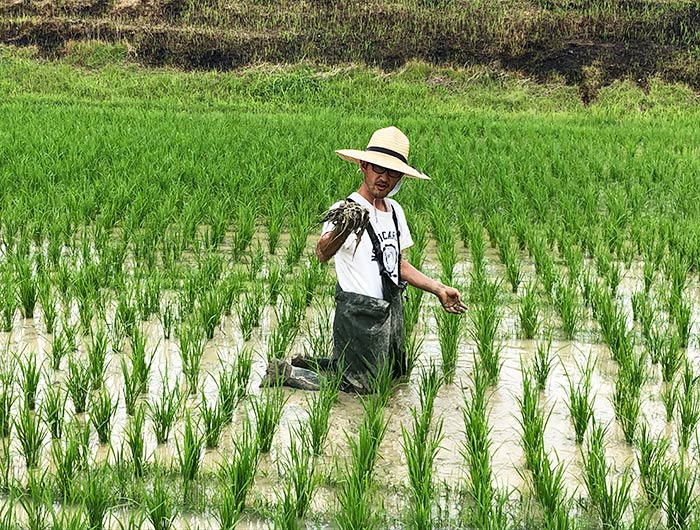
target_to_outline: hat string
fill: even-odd
[[[407,159],[401,154],[393,150],[387,148],[375,146],[371,146],[366,149],[366,151],[377,152],[389,155],[394,157],[398,159],[405,164],[407,164]]]

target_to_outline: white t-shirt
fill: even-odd
[[[356,250],[356,236],[352,232],[335,255],[335,266],[337,279],[341,288],[345,291],[357,293],[377,298],[383,298],[382,285],[378,264],[374,258],[374,252],[370,236],[365,231]],[[385,202],[389,207],[389,211],[385,212],[378,210],[368,201],[356,192],[349,197],[370,211],[370,222],[378,238],[382,251],[385,268],[397,285],[399,284],[398,271],[399,259],[402,251],[414,244],[402,208],[396,201],[386,198]],[[400,242],[398,241],[392,213],[392,207],[396,214],[400,235]],[[332,231],[334,226],[331,222],[325,222],[322,229],[322,234]],[[331,209],[338,207],[342,200],[331,206]]]

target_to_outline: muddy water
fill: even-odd
[[[597,359],[592,381],[596,420],[608,424],[607,455],[617,473],[634,464],[634,455],[615,420],[611,400],[616,371],[607,347],[597,341],[596,324],[589,320],[584,322],[580,340],[568,341],[555,329],[552,347],[557,357],[540,402],[549,415],[544,441],[553,461],[565,466],[565,482],[569,495],[587,496],[581,481],[581,453],[576,443],[567,407],[567,374],[577,377],[589,356]],[[518,339],[517,297],[507,292],[505,282],[500,342],[502,366],[499,382],[488,395],[494,480],[503,490],[527,493],[527,481],[523,478],[524,458],[520,443],[519,411],[517,401],[522,391],[521,362],[530,363],[538,342]],[[434,312],[440,306],[434,298],[426,294],[417,331],[423,338],[419,363],[409,382],[397,388],[386,407],[388,425],[374,476],[384,494],[383,504],[389,517],[399,519],[406,507],[406,462],[401,443],[401,426],[411,427],[411,409],[418,406],[417,383],[420,370],[431,362],[441,363]],[[464,438],[461,408],[470,382],[475,346],[466,333],[461,337],[455,384],[442,386],[435,403],[435,417],[443,419],[443,439],[435,463],[435,473],[442,494],[464,488],[466,473],[460,452]],[[249,391],[256,395],[266,365],[265,358],[270,331],[275,325],[275,312],[268,306],[249,344],[243,341],[235,314],[225,318],[206,347],[201,369],[200,388],[209,404],[217,398],[216,376],[222,362],[231,362],[243,346],[256,351]],[[362,416],[361,401],[355,396],[342,394],[332,413],[329,437],[317,471],[325,478],[311,505],[315,520],[330,521],[337,507],[334,485],[342,479],[349,452],[347,437],[355,435]],[[270,454],[262,458],[250,498],[256,502],[274,504],[282,476],[281,463],[287,452],[293,427],[307,420],[307,393],[286,388],[287,399]],[[156,319],[141,323],[153,359],[147,400],[159,400],[166,372],[168,388],[178,383],[185,389],[177,341],[164,339],[160,323]],[[120,366],[121,353],[109,352],[106,379],[107,390],[118,403],[111,438],[112,450],[99,444],[93,431],[90,445],[95,460],[112,460],[124,442],[124,429],[128,421],[123,398],[123,382]],[[14,332],[0,336],[3,355],[37,351],[40,359],[50,352],[53,337],[45,334],[40,312],[36,319],[16,319]],[[676,444],[675,428],[666,423],[660,396],[660,379],[657,369],[644,389],[643,413],[655,433],[662,432]],[[147,459],[176,466],[177,456],[175,441],[182,434],[182,418],[175,424],[169,443],[158,446],[149,418],[144,429]],[[206,451],[203,456],[204,470],[214,471],[229,450],[242,416],[251,414],[245,403],[239,406],[231,428],[224,431],[220,449]],[[630,295],[641,288],[641,264],[635,263],[624,275],[619,290],[624,306],[631,317]],[[331,276],[307,314],[307,321],[319,318],[318,304],[332,304],[333,281]],[[460,261],[455,270],[455,284],[464,290],[471,270],[467,252],[460,247]],[[217,528],[210,515],[179,516],[178,527]],[[47,358],[39,389],[38,401],[42,401],[46,386],[66,377],[66,360],[60,371],[52,375]],[[25,471],[18,440],[14,436],[10,447],[13,474],[22,481]],[[487,248],[487,273],[494,278],[504,278],[504,270],[492,248]],[[440,274],[433,244],[428,247],[424,270],[434,278]],[[249,517],[240,523],[240,528],[267,528],[265,518]],[[534,266],[523,257],[524,286],[534,277]],[[559,320],[551,308],[544,308],[545,325],[556,326]],[[304,352],[303,332],[293,345],[288,357]],[[688,351],[690,358],[697,364],[699,347],[693,342]],[[194,411],[200,399],[200,395],[188,397],[187,406]],[[42,460],[50,466],[47,438]],[[697,301],[698,287],[691,284],[691,296]],[[113,321],[114,307],[107,309],[108,322]],[[693,322],[699,318],[697,302],[693,308]],[[86,343],[81,341],[79,353],[85,355]],[[66,418],[73,412],[69,398]]]

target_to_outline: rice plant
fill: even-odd
[[[204,334],[209,340],[213,338],[215,329],[220,323],[223,311],[221,296],[216,288],[207,292],[200,298],[199,311],[199,322]]]
[[[179,333],[180,355],[182,363],[182,371],[185,377],[190,395],[196,395],[198,391],[199,379],[201,363],[206,343],[206,337],[202,329],[196,325],[183,325]]]
[[[379,522],[369,496],[369,489],[372,483],[372,476],[379,446],[386,432],[387,423],[385,419],[382,400],[375,397],[363,398],[364,415],[358,433],[352,436],[348,435],[348,440],[350,448],[350,462],[346,464],[345,479],[341,486],[338,499],[340,506],[335,518],[335,522],[339,530],[347,530],[361,528],[369,530],[379,527]]]
[[[51,444],[51,458],[55,468],[54,477],[54,484],[59,496],[64,502],[68,502],[72,501],[78,492],[74,489],[75,477],[85,468],[85,461],[82,448],[83,446],[75,427],[67,429],[64,444],[56,443]]]
[[[663,506],[666,513],[667,527],[670,530],[681,530],[690,528],[695,514],[696,514],[699,506],[698,499],[695,489],[697,481],[697,473],[690,468],[681,460],[670,466],[668,473],[666,496]]]
[[[36,352],[29,352],[24,361],[17,359],[22,377],[21,384],[25,404],[31,411],[35,410],[36,402],[36,395],[41,375],[40,367],[37,363],[37,356]]]
[[[182,405],[182,396],[180,390],[178,378],[176,378],[171,388],[168,382],[169,380],[167,366],[161,379],[162,383],[160,395],[157,401],[148,400],[147,404],[148,416],[152,423],[153,428],[157,443],[162,444],[168,441],[170,432],[175,420],[178,416]]]
[[[481,288],[479,296],[480,302],[474,310],[470,312],[470,319],[472,323],[470,334],[476,345],[476,350],[479,361],[484,369],[491,385],[497,382],[501,367],[500,353],[502,346],[497,339],[498,329],[501,323],[502,315],[498,307],[499,301],[498,293],[500,286],[499,282],[485,282]]]
[[[568,381],[569,391],[569,399],[567,403],[574,429],[576,443],[580,445],[583,441],[586,430],[593,418],[593,405],[591,393],[591,380],[595,363],[592,357],[589,357],[585,367],[581,371],[580,379],[575,382],[567,372],[566,376]]]
[[[637,386],[626,372],[621,371],[618,375],[615,386],[612,398],[612,403],[616,418],[620,424],[626,441],[629,445],[633,443],[639,421],[639,416],[641,409],[641,386]]]
[[[256,422],[256,432],[260,453],[268,453],[271,447],[274,434],[276,430],[286,399],[281,387],[273,387],[268,389],[259,396],[252,400],[251,403]]]
[[[678,401],[678,418],[679,444],[682,449],[688,449],[691,437],[695,432],[700,421],[700,392],[698,388],[698,378],[694,375],[692,366],[686,361],[684,371],[682,375],[681,382],[682,386]]]
[[[315,473],[315,462],[312,451],[310,451],[310,433],[307,426],[291,429],[290,444],[286,459],[282,463],[282,473],[291,488],[295,517],[299,520],[303,520],[308,513],[315,490],[320,483],[321,477]]]
[[[420,386],[421,408],[420,412],[415,408],[411,409],[412,421],[412,429],[411,433],[402,424],[402,444],[407,462],[412,508],[409,523],[411,528],[421,529],[433,527],[433,505],[435,498],[435,486],[433,474],[433,465],[442,437],[442,420],[439,421],[433,430],[430,429],[433,412],[433,403],[440,386],[440,377],[436,368],[433,364],[428,370],[422,373]]]
[[[199,406],[200,414],[204,428],[204,440],[206,449],[218,448],[222,430],[225,424],[225,418],[217,400],[211,405],[208,404],[205,394],[202,392]]]
[[[199,426],[193,423],[189,411],[185,411],[185,418],[184,431],[182,437],[182,444],[180,444],[180,439],[176,439],[176,447],[180,474],[183,480],[185,494],[186,496],[201,467],[203,438],[199,431]]]
[[[447,313],[440,308],[435,310],[435,314],[442,361],[443,380],[447,384],[452,384],[455,376],[458,353],[458,348],[463,326],[460,316]]]
[[[540,322],[541,303],[536,291],[535,283],[529,283],[520,298],[519,313],[519,319],[521,328],[524,338],[529,339],[533,339],[537,334],[539,330]]]
[[[44,281],[40,282],[38,295],[43,317],[43,321],[46,333],[53,334],[57,317],[56,303],[56,299],[53,293],[50,280],[48,278]],[[2,321],[2,317],[0,314],[0,321]]]
[[[668,383],[664,383],[661,392],[661,400],[664,406],[667,422],[671,422],[673,419],[674,413],[679,396],[679,390],[678,386],[672,382]]]
[[[267,276],[268,293],[267,297],[269,305],[275,305],[284,285],[285,269],[279,262],[275,261],[269,265]]]
[[[523,395],[517,399],[520,410],[519,424],[522,430],[521,441],[525,457],[527,468],[534,472],[541,467],[541,460],[545,454],[544,445],[544,432],[548,417],[541,411],[539,403],[539,392],[534,377],[529,368],[521,367]]]
[[[570,285],[559,283],[555,290],[554,302],[558,312],[562,320],[562,326],[567,339],[572,340],[581,328],[581,310],[578,303],[578,294],[575,287]]]
[[[49,492],[47,485],[47,471],[42,472],[30,473],[27,482],[27,493],[19,496],[19,503],[22,507],[24,512],[25,520],[22,526],[28,530],[46,530],[51,503]]]
[[[153,360],[153,355],[149,356],[146,346],[147,337],[136,327],[133,328],[129,336],[130,340],[131,352],[130,358],[131,364],[131,375],[135,382],[138,394],[146,394],[148,391],[148,383],[151,367]]]
[[[680,340],[674,333],[669,339],[665,341],[665,347],[662,351],[659,361],[660,361],[662,379],[664,383],[670,383],[674,378],[679,369],[683,364],[685,357],[685,353],[680,346]]]
[[[90,410],[90,420],[96,430],[100,444],[108,444],[111,432],[111,423],[117,407],[117,403],[113,402],[107,390],[104,387],[97,395],[92,398]]]
[[[125,407],[128,415],[133,416],[136,408],[136,403],[140,394],[141,384],[137,377],[134,376],[133,370],[130,370],[126,360],[122,357],[121,364],[121,368],[124,384],[123,388]]]
[[[91,379],[90,366],[74,355],[69,358],[69,365],[68,376],[66,380],[66,387],[71,398],[76,413],[80,414],[86,411],[87,400],[91,385]]]
[[[331,410],[337,400],[340,380],[340,376],[333,378],[321,378],[319,391],[306,400],[307,408],[309,416],[308,422],[309,428],[310,444],[314,455],[318,455],[322,454],[324,444],[327,437],[330,425],[329,423]]]
[[[125,441],[130,451],[134,477],[141,478],[144,473],[145,445],[143,432],[145,420],[145,407],[142,405],[135,409],[125,428]]]
[[[632,483],[632,478],[628,467],[617,479],[612,479],[612,470],[606,460],[604,440],[606,431],[594,421],[592,425],[585,451],[582,450],[584,473],[584,480],[589,496],[589,500],[596,510],[603,528],[619,528],[626,511],[631,507],[630,491]]]
[[[160,474],[156,474],[153,480],[151,488],[144,488],[142,493],[146,515],[154,530],[170,530],[173,526],[174,520],[177,514],[177,506],[170,493],[167,488],[165,478]]]
[[[40,406],[41,416],[48,427],[51,438],[56,440],[62,437],[64,422],[67,395],[59,385],[49,385]]]
[[[218,406],[221,412],[223,421],[230,423],[237,402],[247,394],[248,384],[252,367],[252,351],[248,349],[243,349],[238,354],[234,364],[227,367],[221,357],[219,360],[221,367],[218,380]]]
[[[637,444],[636,460],[638,468],[641,486],[649,505],[655,509],[660,508],[664,499],[669,478],[669,468],[665,460],[667,452],[670,446],[669,440],[659,435],[652,437],[648,424],[643,422],[640,429]]]
[[[247,495],[252,485],[259,461],[259,445],[247,417],[233,442],[232,453],[221,463],[218,471],[221,495],[221,502],[217,504],[215,515],[222,529],[234,529],[244,508]]]
[[[38,299],[38,288],[36,280],[32,273],[32,265],[30,260],[15,255],[14,264],[16,279],[15,283],[17,291],[17,297],[23,318],[33,318],[34,314],[34,310]]]
[[[539,390],[544,390],[550,373],[554,365],[554,357],[551,350],[552,342],[552,333],[549,329],[538,342],[536,347],[535,354],[532,361],[532,372],[535,378]]]
[[[108,345],[108,339],[106,331],[100,326],[92,336],[91,341],[87,348],[87,355],[93,390],[98,390],[103,385],[106,368],[106,360]]]
[[[111,490],[111,479],[107,471],[103,468],[99,468],[89,470],[85,477],[80,481],[80,496],[87,518],[87,527],[91,530],[102,530],[105,526],[105,518],[113,500],[113,494]]]
[[[21,446],[21,453],[25,461],[27,468],[31,470],[38,466],[44,440],[47,434],[40,420],[39,416],[32,411],[26,403],[20,409],[19,414],[14,423],[15,430]]]
[[[252,334],[252,330],[260,325],[260,320],[264,301],[262,288],[254,287],[252,291],[249,291],[244,294],[243,299],[239,303],[238,312],[240,328],[244,341],[250,341]]]
[[[234,261],[238,261],[241,258],[251,242],[255,233],[255,224],[257,213],[257,208],[255,204],[239,201],[235,206],[236,217],[235,222],[235,230],[232,245],[232,252]]]

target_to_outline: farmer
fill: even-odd
[[[323,263],[334,257],[337,278],[335,315],[333,326],[333,358],[317,360],[296,358],[291,362],[296,368],[286,367],[285,384],[302,388],[312,388],[313,376],[304,368],[341,369],[344,389],[364,393],[370,392],[372,380],[381,368],[390,368],[395,379],[406,375],[406,362],[403,344],[403,317],[402,294],[406,283],[436,295],[446,312],[460,314],[466,309],[457,290],[427,277],[403,258],[403,251],[413,243],[403,210],[397,202],[388,198],[399,190],[403,177],[430,180],[427,176],[407,164],[409,140],[397,127],[389,127],[375,131],[366,150],[339,150],[335,152],[343,159],[358,165],[363,177],[359,189],[345,200],[334,204],[327,215],[316,249],[318,259]],[[281,370],[281,365],[267,370]],[[362,231],[363,222],[368,222]]]

